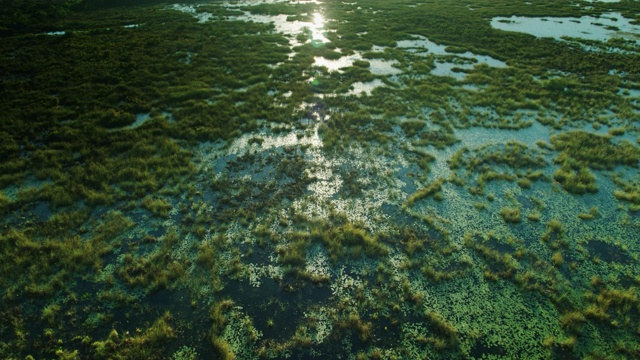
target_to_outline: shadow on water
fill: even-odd
[[[304,311],[311,306],[326,304],[331,296],[331,289],[327,286],[318,286],[298,281],[290,276],[285,276],[281,283],[269,278],[263,279],[259,286],[253,286],[247,282],[241,281],[230,282],[220,295],[234,299],[237,306],[241,306],[246,313],[254,320],[254,326],[263,333],[265,340],[270,339],[277,341],[286,341],[294,335],[300,319],[304,319]]]
[[[621,264],[627,264],[631,262],[632,258],[623,252],[622,250],[615,246],[598,240],[590,240],[586,245],[586,247],[592,255],[599,257],[602,260],[608,262],[617,262]]]
[[[501,347],[496,345],[494,346],[488,345],[483,341],[477,341],[471,350],[470,354],[472,358],[484,358],[489,357],[492,355],[498,357],[502,357],[507,355],[507,351]]]

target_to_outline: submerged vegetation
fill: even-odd
[[[387,0],[290,2],[276,1],[183,2],[106,0],[6,1],[0,9],[0,358],[197,359],[209,356],[225,359],[350,357],[355,358],[639,358],[640,300],[640,128],[640,55],[637,1],[608,2],[473,0],[468,2]],[[591,24],[594,32],[607,31],[611,40],[540,37],[492,28],[492,19],[507,23],[510,16],[542,17],[548,21],[577,21],[583,15],[617,20],[616,28]]]

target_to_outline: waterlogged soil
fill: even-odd
[[[590,1],[583,4],[554,1],[516,5],[509,1],[432,2],[322,0],[293,2],[276,1],[204,2],[110,7],[39,4],[48,21],[15,4],[2,14],[0,68],[0,142],[0,358],[192,359],[325,358],[451,359],[464,358],[638,358],[640,318],[640,166],[638,18],[637,2]]]

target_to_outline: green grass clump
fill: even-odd
[[[226,313],[233,307],[234,303],[231,299],[227,299],[216,302],[211,308],[210,317],[213,323],[212,326],[212,332],[214,335],[218,335],[222,333],[228,322]]]
[[[530,211],[527,215],[527,220],[534,222],[535,222],[539,221],[540,217],[540,213],[536,211]]]
[[[464,245],[474,250],[481,255],[488,265],[484,270],[485,279],[496,281],[501,278],[508,279],[512,278],[518,267],[518,261],[510,254],[501,252],[482,242],[476,242],[470,234],[466,234],[464,240]]]
[[[582,131],[571,131],[573,132],[561,133],[551,138],[551,143],[557,151],[562,152],[555,161],[562,163],[569,159],[573,159],[579,163],[597,169],[611,169],[617,165],[625,165],[637,167],[640,160],[640,150],[627,141],[623,141],[618,144],[613,143],[610,136],[606,136],[598,135]]]
[[[404,132],[405,132],[406,136],[411,138],[415,136],[421,132],[425,127],[426,123],[424,121],[412,120],[408,120],[400,123],[400,126]]]
[[[231,345],[231,344],[224,339],[220,337],[212,337],[211,342],[212,347],[219,357],[218,358],[222,360],[235,360],[236,358],[235,354]]]
[[[101,126],[108,128],[114,128],[123,127],[131,124],[136,121],[136,116],[128,112],[117,109],[109,109],[109,110],[92,114],[88,114],[87,116],[94,116],[97,123]]]
[[[555,267],[559,267],[564,263],[564,259],[561,252],[559,250],[552,255],[551,262]]]
[[[503,218],[506,222],[515,223],[519,223],[521,220],[521,213],[520,208],[510,207],[504,207],[502,208],[501,208],[499,213]]]
[[[469,154],[469,149],[465,147],[461,147],[448,161],[449,167],[452,169],[457,169],[466,164],[465,156],[468,152]]]
[[[531,188],[532,184],[531,180],[525,177],[526,178],[519,178],[517,182],[518,186],[522,188],[523,189],[527,189]]]
[[[0,192],[0,215],[3,215],[8,208],[10,204],[10,200],[5,196],[3,192]]]
[[[60,311],[60,305],[56,304],[52,304],[50,305],[45,307],[42,312],[41,318],[50,325],[53,325],[56,317]]]
[[[240,9],[251,12],[252,14],[269,15],[298,15],[306,13],[312,13],[316,10],[312,4],[297,4],[277,3],[273,3],[265,4],[267,3],[250,6],[245,6]]]
[[[439,313],[431,311],[427,311],[423,314],[436,335],[437,336],[428,337],[427,341],[431,343],[438,351],[442,351],[454,348],[459,344],[459,339],[458,330],[451,324]]]
[[[484,165],[505,165],[514,169],[532,169],[545,166],[546,162],[542,156],[523,144],[514,141],[510,141],[503,145],[488,145],[480,149],[476,150],[474,154],[466,159],[466,164],[469,169],[477,169]]]
[[[220,17],[227,16],[239,16],[244,14],[244,12],[239,10],[231,9],[225,6],[220,6],[211,4],[211,5],[207,4],[196,7],[196,13],[209,13]]]
[[[53,223],[45,223],[42,229],[47,235],[43,236],[32,229],[7,231],[0,235],[0,284],[6,291],[3,296],[10,298],[25,294],[33,296],[49,296],[60,290],[65,289],[69,284],[69,280],[84,274],[88,271],[98,271],[102,266],[102,257],[119,245],[119,236],[131,226],[131,221],[117,212],[109,212],[100,222],[90,223],[94,228],[93,234],[88,239],[84,239],[77,235],[67,235],[56,230],[51,232],[51,227],[57,220],[49,220]],[[74,220],[76,224],[87,215],[80,214],[80,219]]]
[[[343,226],[326,228],[318,227],[314,228],[311,233],[311,241],[320,241],[327,247],[330,257],[334,262],[341,258],[347,257],[358,257],[364,255],[372,257],[376,256],[385,255],[388,253],[387,247],[381,243],[379,238],[370,234],[360,226],[346,222]]]
[[[621,127],[619,128],[610,128],[608,132],[610,136],[620,136],[625,134],[626,130],[626,128],[625,127]]]
[[[565,236],[565,228],[564,224],[560,221],[556,219],[550,219],[546,224],[546,231],[541,235],[541,240],[545,243],[552,249],[557,250],[561,248],[566,248],[568,245],[568,241]],[[557,252],[553,255],[557,257],[552,258],[552,263],[556,263],[561,264],[562,256],[560,253]]]
[[[404,202],[403,207],[406,208],[412,208],[415,202],[425,198],[429,196],[434,196],[441,192],[442,185],[445,181],[444,179],[440,178],[433,181],[424,187],[420,189],[413,194]]]
[[[462,168],[466,171],[458,171],[455,179],[462,178],[472,179],[477,176],[477,186],[470,186],[469,191],[475,195],[483,194],[486,183],[493,181],[516,181],[521,188],[526,189],[531,188],[533,181],[546,180],[544,174],[540,169],[548,164],[539,150],[530,148],[523,144],[514,141],[510,141],[504,144],[491,144],[471,151],[462,149],[454,154],[449,162],[450,168],[455,169]]]
[[[337,324],[338,328],[345,330],[350,330],[354,332],[359,336],[360,340],[364,342],[368,342],[372,339],[373,333],[373,324],[370,322],[366,322],[362,319],[358,313],[350,313],[346,318],[339,320]]]
[[[124,255],[122,263],[116,270],[115,274],[128,285],[133,287],[140,286],[149,292],[164,288],[170,288],[186,274],[186,268],[183,262],[179,261],[171,256],[171,251],[179,240],[177,233],[171,230],[161,238],[161,245],[153,252],[145,256],[133,255],[129,253]]]
[[[318,129],[318,133],[322,138],[325,150],[333,151],[348,147],[351,142],[358,141],[368,146],[373,142],[380,144],[386,144],[391,138],[384,133],[392,130],[392,124],[388,121],[373,114],[364,108],[356,107],[353,108],[340,97],[333,97],[329,98],[324,98],[328,106],[344,107],[344,111],[334,113],[329,120],[321,124]]]
[[[418,140],[414,143],[419,146],[424,146],[431,145],[438,149],[443,149],[460,141],[460,140],[456,138],[452,130],[448,130],[448,129],[444,127],[439,129],[430,131],[420,132],[418,135]]]
[[[614,195],[617,199],[633,203],[634,204],[640,204],[640,192],[635,191],[631,192],[627,192],[619,190],[615,190],[617,191],[614,191]]]
[[[353,62],[353,66],[363,68],[369,68],[370,66],[370,62],[361,60],[356,60]]]
[[[625,184],[623,186],[623,190],[615,190],[614,195],[616,199],[628,202],[630,202],[629,209],[631,211],[640,211],[640,192],[637,186],[632,186]]]
[[[142,200],[141,204],[144,208],[148,210],[155,216],[165,218],[169,217],[169,213],[173,207],[167,200],[163,199],[155,198],[148,196]]]
[[[177,261],[172,261],[167,253],[158,251],[147,257],[133,257],[128,254],[124,257],[122,266],[116,271],[116,275],[125,282],[128,286],[140,286],[151,292],[163,288],[169,287],[186,272],[184,265]]]
[[[579,332],[586,321],[584,314],[579,311],[574,311],[563,314],[562,318],[560,323],[563,329],[572,332]]]
[[[159,358],[166,350],[171,341],[176,338],[174,328],[169,324],[172,320],[172,315],[167,311],[148,328],[143,332],[130,335],[128,331],[121,335],[114,329],[110,332],[106,340],[92,342],[92,355],[98,359],[126,359]]]
[[[629,207],[630,211],[640,211],[640,186],[636,181],[632,181],[628,182],[621,179],[617,177],[614,177],[614,182],[622,189],[614,191],[614,195],[618,200],[625,201],[631,203]]]
[[[602,287],[597,295],[588,292],[586,297],[591,303],[583,310],[583,314],[587,319],[591,319],[602,322],[614,328],[625,328],[631,330],[637,329],[637,324],[630,320],[633,316],[637,316],[638,312],[639,299],[635,287],[627,288],[629,289],[612,288]]]
[[[599,211],[597,206],[594,206],[590,208],[588,212],[578,214],[578,218],[582,219],[583,220],[590,220],[596,218],[598,215],[599,217]]]
[[[211,336],[211,344],[218,355],[218,358],[227,360],[231,360],[236,358],[233,350],[231,346],[221,335],[227,325],[229,320],[226,313],[233,307],[234,303],[230,298],[216,302],[212,307],[210,313],[210,317],[212,321]]]
[[[12,136],[8,133],[4,131],[0,131],[0,141],[3,145],[0,151],[0,159],[14,159],[18,156],[20,148],[19,143],[14,140]],[[3,160],[0,164],[5,162]]]
[[[296,233],[292,235],[293,241],[285,246],[282,246],[275,248],[281,262],[286,265],[297,266],[302,266],[306,263],[305,252],[309,244],[309,234],[305,233]]]
[[[587,167],[567,161],[554,173],[554,179],[560,183],[566,191],[576,194],[582,194],[587,192],[592,193],[596,193],[598,189],[595,176],[589,171]]]
[[[436,283],[443,281],[446,281],[454,279],[458,277],[464,276],[473,265],[470,261],[463,261],[455,264],[455,269],[448,269],[440,270],[435,268],[429,264],[425,264],[421,269],[422,274],[432,281]]]
[[[423,171],[424,169],[425,174],[428,173],[429,169],[429,164],[435,160],[436,159],[433,155],[428,152],[418,148],[410,147],[408,150],[417,157],[416,165],[417,164]]]

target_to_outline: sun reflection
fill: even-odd
[[[325,21],[322,15],[318,13],[314,13],[313,15],[314,21],[314,26],[319,29],[323,28],[324,27],[324,23]]]
[[[330,41],[326,38],[324,29],[325,21],[324,17],[319,13],[315,12],[317,13],[313,13],[313,21],[309,29],[309,37],[314,44],[321,45]]]

